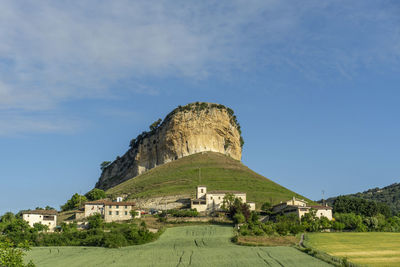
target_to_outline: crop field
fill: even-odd
[[[94,266],[98,267],[103,266],[203,266],[211,267],[218,266],[331,266],[325,263],[290,247],[255,247],[239,246],[229,242],[233,234],[231,227],[211,225],[203,226],[190,226],[170,228],[155,242],[143,245],[126,247],[118,249],[111,249],[91,247],[47,247],[33,248],[26,257],[26,261],[32,259],[35,264],[40,267],[53,266]]]
[[[400,233],[392,233],[372,232],[370,233],[318,233],[308,234],[306,244],[312,247],[325,252],[331,255],[341,257],[347,257],[349,261],[363,265],[374,266],[400,266]]]

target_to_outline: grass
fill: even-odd
[[[156,241],[145,245],[126,247],[118,249],[110,249],[91,247],[47,247],[33,248],[24,259],[28,260],[32,259],[35,264],[42,267],[51,266],[65,267],[82,266],[183,266],[239,266],[243,267],[270,266],[330,266],[325,263],[290,247],[256,247],[238,246],[230,242],[233,232],[231,227],[211,225],[204,226],[190,226],[170,228]]]
[[[371,233],[319,233],[307,234],[307,238],[306,245],[325,252],[331,255],[339,257],[347,257],[348,260],[357,264],[372,266],[400,266],[400,233],[369,232]]]
[[[194,197],[196,185],[207,185],[207,190],[232,190],[247,192],[247,201],[256,202],[257,207],[260,208],[262,204],[267,201],[275,204],[281,201],[288,200],[294,196],[305,199],[304,197],[260,175],[248,168],[240,162],[222,154],[213,152],[206,152],[188,156],[152,169],[143,174],[122,183],[106,191],[108,195],[116,196],[123,194],[128,194],[130,199],[174,195],[189,195]],[[201,173],[201,178],[199,178],[199,168]]]
[[[263,246],[291,246],[295,245],[299,243],[299,236],[239,236],[238,239],[237,243],[241,245]]]

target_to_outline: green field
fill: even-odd
[[[262,203],[268,201],[274,203],[290,199],[294,196],[301,198],[305,198],[266,178],[258,174],[247,167],[240,162],[222,154],[213,152],[201,153],[188,156],[152,169],[143,174],[122,183],[106,191],[107,194],[117,196],[123,194],[128,194],[129,198],[152,197],[158,196],[190,194],[194,197],[196,186],[200,184],[207,186],[207,190],[233,190],[246,192],[248,201],[256,202],[258,209]],[[199,180],[199,167],[201,170],[201,177]]]
[[[319,233],[307,234],[307,245],[327,253],[334,256],[347,257],[349,261],[360,264],[371,266],[400,266],[400,233],[392,233],[372,232],[370,233]]]
[[[290,247],[255,247],[239,246],[229,242],[233,234],[232,227],[211,225],[204,226],[192,226],[169,228],[157,241],[143,245],[126,247],[118,249],[110,249],[91,247],[46,247],[34,248],[27,254],[26,260],[32,259],[35,264],[40,267],[53,266],[63,267],[84,266],[177,266],[205,266],[209,267],[216,266],[247,266],[251,267],[258,266],[331,266],[327,264]]]

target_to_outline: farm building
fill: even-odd
[[[231,193],[237,198],[241,199],[243,203],[249,204],[251,210],[255,210],[255,203],[251,202],[246,202],[246,193],[242,192],[234,191],[213,191],[207,192],[207,186],[197,186],[196,195],[196,199],[191,199],[191,208],[196,210],[200,212],[210,212],[217,211],[221,210],[221,205],[222,207],[224,197],[227,193]]]
[[[30,211],[26,211],[22,212],[23,218],[26,222],[27,221],[32,228],[34,224],[39,223],[45,225],[49,227],[49,231],[53,231],[55,229],[57,222],[57,211],[55,210],[34,210]]]
[[[272,210],[274,213],[289,214],[297,214],[299,218],[300,219],[304,214],[308,213],[312,209],[316,210],[316,215],[318,218],[325,217],[329,219],[330,220],[332,220],[332,208],[326,205],[325,206],[321,206],[307,205],[308,202],[304,200],[293,197],[292,199],[273,206]]]
[[[119,221],[128,220],[132,218],[131,213],[132,210],[135,210],[135,202],[123,202],[121,201],[117,202],[111,201],[99,200],[97,201],[86,202],[84,211],[85,217],[87,217],[96,214],[101,214],[106,222]],[[140,212],[137,212],[136,218],[140,218]]]

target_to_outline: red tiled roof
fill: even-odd
[[[26,211],[23,211],[22,214],[31,214],[48,215],[57,215],[57,211],[55,210],[30,210]]]
[[[238,191],[222,190],[213,190],[215,191],[210,191],[206,193],[209,194],[207,193],[214,194],[224,194],[228,193],[237,194],[246,194],[246,193]]]
[[[318,209],[332,209],[332,207],[326,206],[316,205],[314,206],[310,206],[311,208]]]
[[[97,200],[99,201],[94,201],[86,202],[85,205],[87,204],[90,205],[116,205],[125,206],[123,205],[134,206],[135,204],[135,202],[117,202],[106,200]]]

